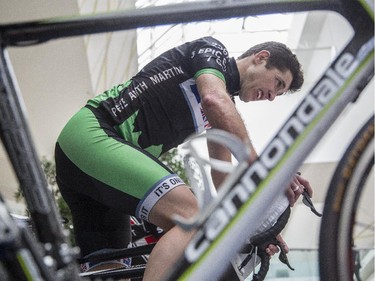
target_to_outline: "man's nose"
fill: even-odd
[[[273,101],[274,100],[276,96],[276,92],[274,91],[269,91],[268,94],[268,99],[269,101]]]

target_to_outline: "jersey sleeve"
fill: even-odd
[[[221,79],[225,82],[225,74],[227,71],[227,65],[229,61],[229,58],[227,50],[223,44],[217,40],[211,37],[205,37],[192,44],[190,51],[191,64],[194,74],[195,79],[200,75],[205,73],[209,73],[215,75]]]

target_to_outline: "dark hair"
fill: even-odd
[[[296,92],[301,88],[304,81],[303,72],[300,64],[297,58],[286,45],[278,42],[270,41],[253,46],[238,58],[239,60],[257,53],[263,50],[266,50],[270,52],[270,56],[267,61],[266,68],[276,68],[282,71],[290,70],[292,74],[293,78],[292,82],[289,89],[289,92]]]

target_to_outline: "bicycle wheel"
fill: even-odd
[[[374,253],[374,197],[373,176],[374,154],[374,116],[372,116],[361,129],[357,134],[347,149],[343,157],[340,161],[333,176],[327,193],[320,232],[319,253],[319,264],[321,280],[333,281],[360,280],[365,281],[368,277],[362,275],[367,274],[364,270],[367,267],[359,262],[364,260],[365,255],[370,255],[373,259]]]

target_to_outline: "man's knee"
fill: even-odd
[[[169,192],[158,201],[151,210],[149,216],[149,221],[154,224],[160,227],[164,230],[167,231],[175,225],[173,218],[174,215],[178,215],[184,218],[189,218],[197,214],[198,210],[198,204],[196,198],[188,187],[184,185],[182,185],[175,188]]]

